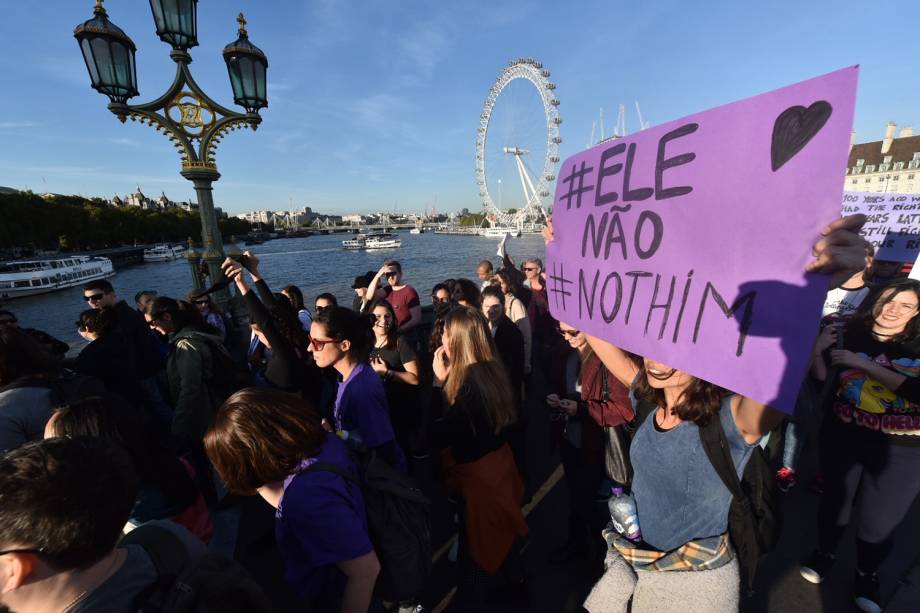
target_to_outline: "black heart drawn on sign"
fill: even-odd
[[[814,103],[807,108],[800,106],[789,107],[778,116],[774,124],[772,136],[771,155],[772,171],[776,171],[803,149],[808,142],[820,131],[832,114],[832,106],[826,101],[822,100]]]

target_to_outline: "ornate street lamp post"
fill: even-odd
[[[109,109],[124,123],[128,118],[151,126],[165,134],[179,152],[182,175],[194,184],[202,223],[203,259],[207,266],[212,284],[222,277],[220,267],[223,257],[223,243],[214,210],[211,184],[220,178],[215,161],[216,149],[221,139],[231,131],[248,126],[255,130],[261,121],[259,110],[267,105],[266,84],[267,59],[264,53],[249,41],[243,14],[238,14],[238,38],[223,49],[223,56],[227,66],[235,103],[244,108],[246,113],[238,113],[221,106],[205,94],[192,77],[188,65],[193,61],[187,49],[197,46],[197,0],[149,0],[158,37],[173,47],[170,56],[177,65],[176,77],[164,95],[146,104],[129,105],[127,101],[138,94],[135,60],[136,47],[131,39],[109,20],[102,0],[96,0],[93,18],[75,27],[74,33],[84,57],[93,88],[109,97]],[[224,289],[214,297],[226,306],[228,294]],[[195,274],[196,289],[201,287],[200,278]]]

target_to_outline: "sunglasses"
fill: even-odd
[[[387,278],[399,276],[397,275],[401,274],[397,271],[393,271],[385,273],[385,275]]]
[[[95,302],[100,300],[104,297],[105,293],[101,293],[99,294],[85,295],[84,297],[87,302]]]
[[[523,267],[523,269],[525,272],[529,272],[539,270],[535,267]]]
[[[339,342],[333,339],[327,340],[318,340],[310,337],[309,341],[312,348],[314,352],[322,351],[327,344],[332,343]]]
[[[314,310],[318,313],[322,312],[332,307],[330,305],[322,306],[316,305]]]
[[[558,332],[563,335],[568,337],[573,338],[579,335],[581,331],[577,330],[567,330],[557,329]]]

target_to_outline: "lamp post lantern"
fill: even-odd
[[[243,114],[223,107],[205,94],[192,77],[189,66],[192,61],[188,49],[197,45],[197,0],[149,0],[158,38],[172,46],[170,56],[177,66],[174,81],[164,94],[147,103],[131,105],[127,100],[138,95],[135,59],[136,46],[124,32],[110,21],[102,0],[96,0],[93,17],[75,28],[74,33],[84,58],[93,88],[109,97],[108,109],[124,123],[129,119],[148,125],[165,134],[179,153],[182,175],[193,183],[199,205],[202,227],[203,258],[212,284],[222,277],[220,265],[224,258],[223,243],[214,210],[211,184],[220,178],[215,159],[217,145],[229,132],[246,127],[256,130],[261,121],[259,111],[268,105],[266,86],[267,59],[264,53],[249,41],[245,18],[241,12],[238,17],[238,39],[226,46],[223,53],[228,69],[235,102],[246,110]],[[229,298],[225,289],[215,294],[215,300],[225,306]],[[200,276],[194,275],[195,288],[201,288]]]

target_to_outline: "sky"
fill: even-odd
[[[550,71],[560,103],[562,159],[587,147],[602,107],[608,136],[616,120],[618,104],[625,104],[627,133],[639,129],[634,101],[652,126],[858,63],[861,67],[855,122],[858,143],[882,139],[887,121],[920,129],[920,78],[909,35],[920,22],[920,3],[915,0],[774,2],[657,1],[639,2],[569,0],[565,2],[499,0],[446,3],[417,0],[201,1],[198,6],[199,46],[192,49],[194,78],[214,100],[234,108],[221,48],[236,39],[236,14],[245,11],[251,41],[267,53],[269,103],[258,131],[234,131],[220,144],[216,159],[222,178],[214,186],[215,203],[229,212],[309,206],[322,213],[451,211],[481,208],[474,172],[476,130],[487,92],[509,60],[526,55],[537,59]],[[93,0],[6,3],[0,57],[4,86],[0,101],[0,186],[108,198],[141,189],[150,197],[164,192],[173,200],[193,199],[192,185],[179,175],[179,159],[165,136],[137,123],[121,124],[106,108],[107,98],[91,89],[86,69],[71,31],[92,15]],[[157,39],[147,1],[110,0],[104,3],[111,19],[137,44],[139,103],[157,98],[171,83],[175,70],[167,45]],[[518,111],[512,92],[527,89],[521,81],[497,102],[496,121],[510,115],[539,136],[545,121],[537,105],[522,103]],[[502,184],[508,207],[521,188],[515,170]],[[540,168],[543,152],[533,151],[529,167]],[[508,167],[507,161],[487,158],[487,168]]]

